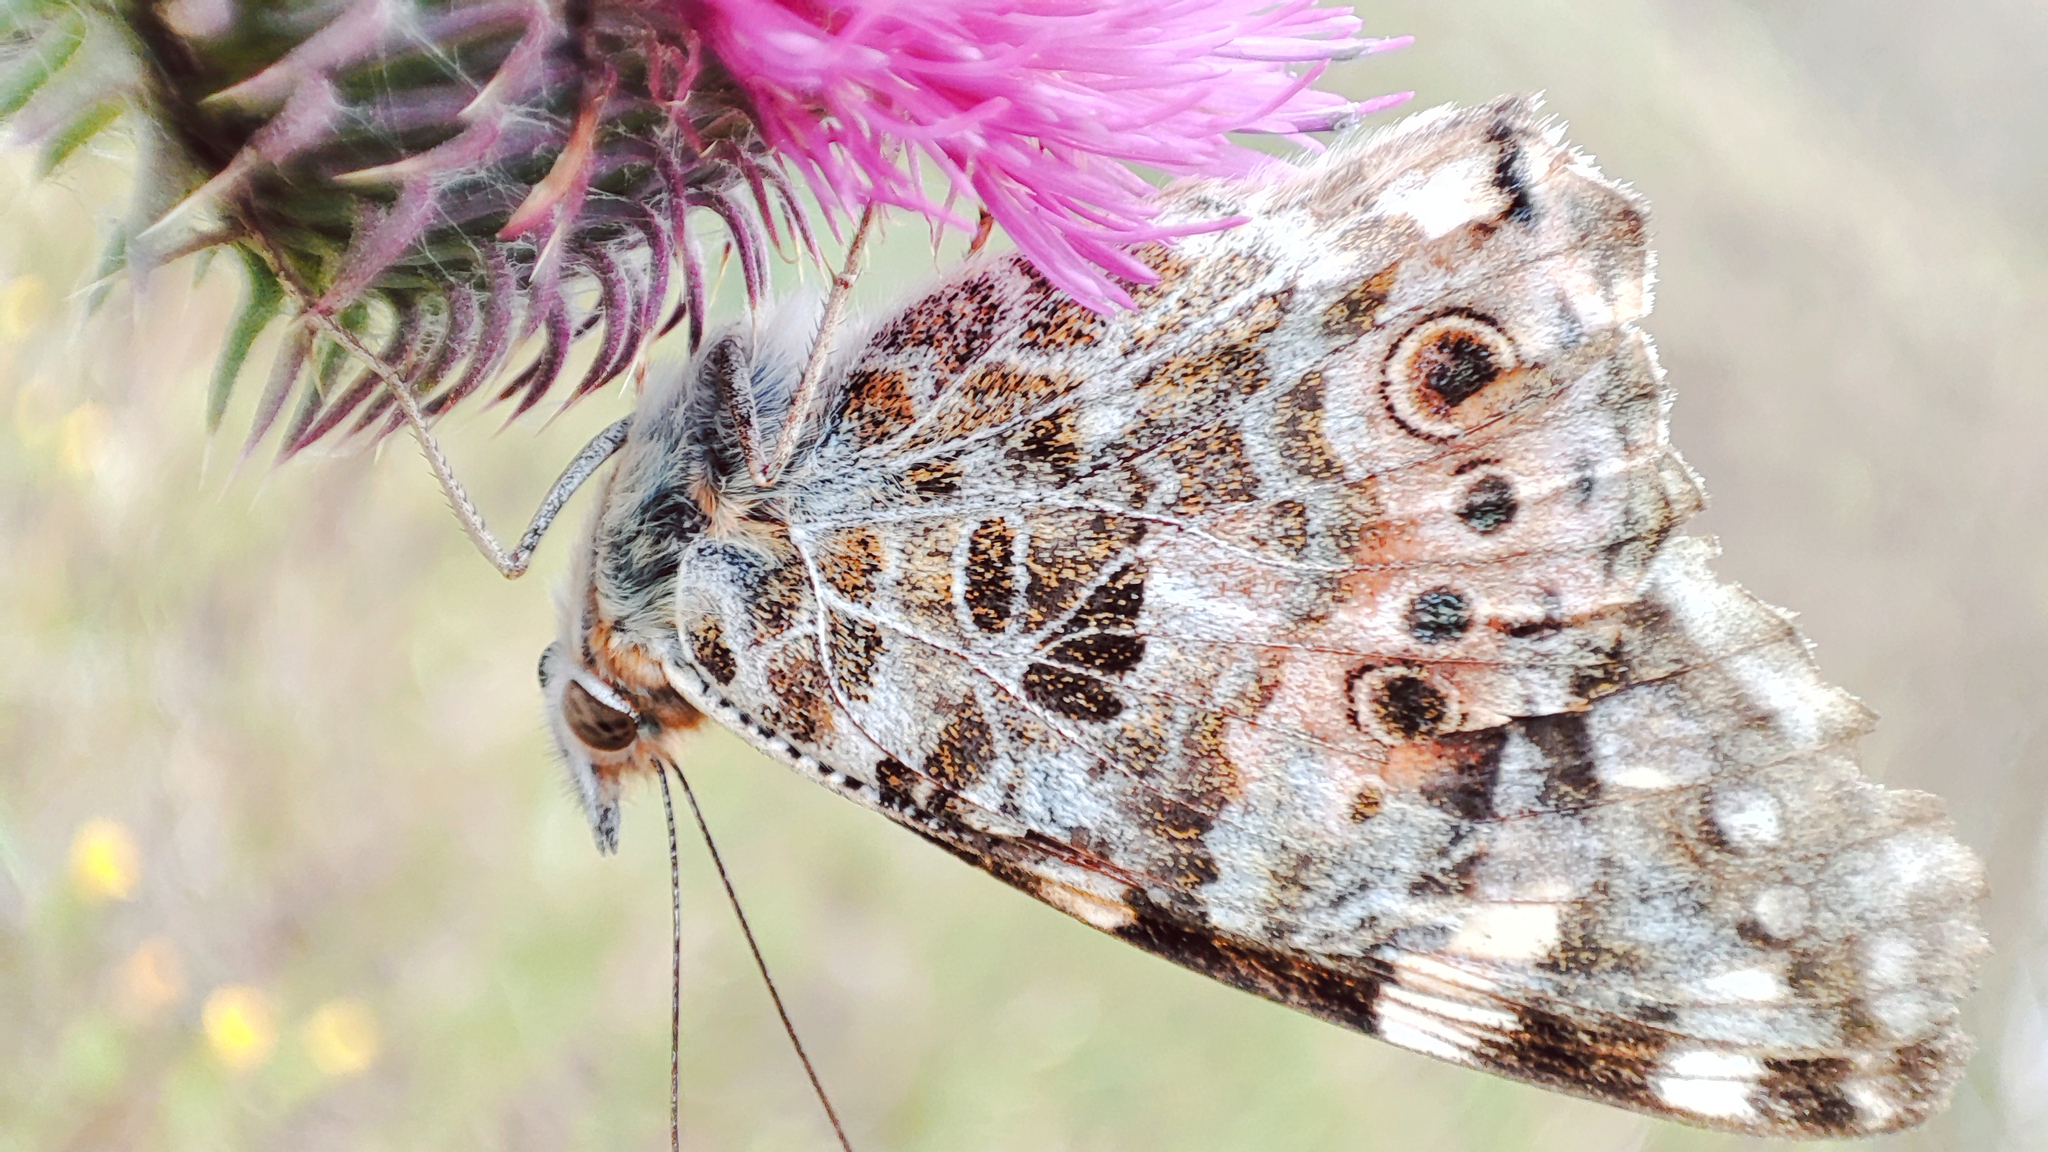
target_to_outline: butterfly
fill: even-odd
[[[1136,253],[1158,274],[1131,311],[1104,317],[1075,305],[1015,256],[972,260],[829,365],[825,404],[797,403],[802,352],[775,335],[733,330],[640,401],[576,564],[561,637],[539,669],[552,727],[602,850],[615,850],[622,783],[680,758],[707,716],[811,779],[1093,927],[1236,987],[1429,1056],[1655,1115],[1732,1132],[1803,1136],[1870,1134],[1914,1124],[1945,1104],[1971,1047],[1955,1020],[1981,954],[1982,865],[1951,836],[1936,799],[1863,781],[1853,747],[1873,719],[1853,697],[1823,682],[1788,617],[1711,574],[1712,543],[1680,533],[1703,493],[1667,440],[1668,391],[1641,322],[1652,303],[1644,204],[1567,145],[1524,98],[1351,134],[1305,165],[1164,192],[1162,219],[1244,222]],[[779,477],[761,482],[760,444],[796,445]]]

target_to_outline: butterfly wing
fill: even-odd
[[[1978,862],[1950,838],[1933,799],[1861,781],[1852,754],[1868,713],[1820,679],[1788,619],[1708,572],[1709,544],[1674,534],[1701,494],[1666,440],[1666,395],[1646,336],[1649,266],[1641,204],[1535,122],[1528,103],[1507,101],[1348,140],[1304,171],[1175,192],[1168,212],[1250,222],[1144,255],[1161,276],[1134,312],[1105,319],[1077,309],[1014,260],[982,263],[890,322],[848,366],[840,407],[787,490],[787,543],[771,549],[703,538],[682,557],[677,688],[756,743],[1081,919],[1217,978],[1428,1054],[1631,1107],[1736,1131],[1806,1135],[1876,1132],[1911,1124],[1944,1102],[1968,1048],[1953,1020],[1980,951]]]

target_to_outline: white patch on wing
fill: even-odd
[[[1448,952],[1486,959],[1511,960],[1535,960],[1547,955],[1559,944],[1561,905],[1541,903],[1482,905],[1465,917],[1456,933],[1443,949]]]
[[[1675,1110],[1714,1118],[1734,1120],[1750,1120],[1755,1118],[1756,1112],[1748,1097],[1752,1086],[1748,1082],[1725,1080],[1697,1080],[1674,1077],[1659,1077],[1652,1081],[1660,1099]]]
[[[1382,986],[1379,1003],[1396,1003],[1436,1016],[1464,1022],[1495,1032],[1507,1032],[1517,1027],[1518,1019],[1512,1012],[1431,995],[1411,987],[1396,984]]]
[[[1868,1081],[1854,1080],[1844,1082],[1841,1086],[1844,1093],[1853,1103],[1866,1126],[1874,1130],[1881,1129],[1896,1109],[1879,1086]]]
[[[1664,1074],[1654,1077],[1652,1083],[1660,1098],[1674,1109],[1714,1118],[1737,1120],[1753,1120],[1757,1115],[1749,1096],[1765,1070],[1756,1057],[1742,1054],[1696,1049],[1671,1055],[1664,1061]]]
[[[1868,996],[1865,1001],[1866,1009],[1890,1038],[1901,1041],[1923,1034],[1933,1026],[1946,1006],[1938,994],[1925,988],[1909,987],[1886,994]]]
[[[1409,953],[1397,953],[1388,960],[1399,973],[1403,982],[1412,984],[1411,976],[1439,982],[1449,986],[1485,991],[1497,987],[1497,982],[1482,975],[1431,957]]]
[[[1623,788],[1652,791],[1674,788],[1678,782],[1672,776],[1663,770],[1645,765],[1636,765],[1617,770],[1601,775],[1602,784]]]
[[[1541,752],[1520,730],[1511,728],[1498,758],[1498,767],[1492,801],[1495,813],[1505,816],[1534,813],[1542,810],[1541,796],[1549,764]]]
[[[1680,691],[1672,685],[1645,684],[1602,701],[1602,706],[1588,714],[1597,775],[1603,786],[1644,791],[1658,791],[1691,785],[1711,779],[1717,768],[1712,742]]]
[[[1752,911],[1758,927],[1767,935],[1778,940],[1791,939],[1804,931],[1810,908],[1810,899],[1803,889],[1789,885],[1779,885],[1764,890],[1757,894],[1752,904]]]
[[[1470,1063],[1470,1053],[1480,1039],[1453,1023],[1398,1002],[1391,1002],[1383,998],[1374,1005],[1375,1031],[1383,1039],[1404,1048],[1460,1063]]]
[[[1435,239],[1471,221],[1494,216],[1505,206],[1505,197],[1492,183],[1490,165],[1485,159],[1474,157],[1441,166],[1424,177],[1412,171],[1391,184],[1372,207],[1373,214],[1403,214],[1411,217],[1428,238]]]
[[[1580,259],[1560,265],[1558,276],[1566,300],[1583,326],[1589,329],[1607,328],[1627,320],[1640,319],[1648,310],[1640,308],[1640,296],[1630,302],[1638,306],[1633,315],[1620,316],[1610,301],[1609,286],[1595,275]]]
[[[1775,973],[1765,968],[1747,968],[1722,973],[1703,982],[1700,987],[1703,996],[1710,1002],[1730,1000],[1755,1003],[1767,1003],[1782,999],[1787,991],[1786,983]]]
[[[1904,986],[1914,982],[1917,973],[1919,946],[1911,937],[1899,932],[1888,932],[1866,939],[1862,944],[1862,959],[1867,979],[1872,986],[1879,988],[1890,988]]]
[[[1901,835],[1890,839],[1882,846],[1877,864],[1888,884],[1904,893],[1924,886],[1930,878],[1939,874],[1936,863],[1939,846],[1917,842],[1915,837]]]
[[[1111,440],[1129,424],[1131,416],[1120,403],[1098,403],[1079,406],[1076,415],[1076,431],[1082,443],[1091,448]]]
[[[1114,931],[1134,923],[1137,917],[1126,904],[1111,901],[1053,882],[1039,884],[1037,895],[1047,903],[1105,932]]]
[[[1768,793],[1752,789],[1738,789],[1721,792],[1713,797],[1709,805],[1711,815],[1724,840],[1737,852],[1754,853],[1776,847],[1782,839],[1783,831],[1779,802]]]

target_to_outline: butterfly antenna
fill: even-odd
[[[786,1035],[809,1080],[843,1152],[852,1152],[850,1141],[813,1065],[800,1040],[759,947],[693,790],[679,764],[669,763],[688,803],[760,975],[777,1012]]]
[[[671,873],[672,920],[671,987],[671,1049],[670,1053],[671,1105],[670,1126],[671,1152],[680,1152],[680,1070],[679,1066],[680,1038],[681,909],[678,842],[673,806],[666,771],[658,774],[662,793]]]
[[[835,276],[825,304],[818,331],[797,388],[788,405],[774,445],[766,457],[749,459],[754,481],[763,489],[772,486],[791,460],[810,425],[810,414],[822,389],[824,373],[837,330],[842,323],[864,256],[864,249],[882,207],[878,202],[869,202],[849,242],[845,260],[839,273]]]

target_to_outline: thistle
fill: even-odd
[[[342,430],[382,435],[399,424],[388,382],[399,382],[428,419],[485,396],[526,412],[561,384],[578,341],[596,350],[565,392],[571,402],[627,372],[656,337],[682,325],[694,348],[705,320],[708,246],[723,246],[754,303],[764,294],[771,251],[819,260],[816,234],[877,203],[908,209],[947,227],[1001,226],[1049,279],[1097,311],[1129,304],[1123,283],[1151,278],[1124,247],[1188,230],[1155,226],[1136,162],[1169,174],[1230,174],[1263,158],[1228,133],[1318,131],[1402,97],[1355,104],[1309,87],[1329,61],[1402,44],[1360,36],[1356,17],[1303,0],[840,0],[271,0],[16,0],[0,19],[0,114],[53,165],[96,133],[125,118],[152,145],[134,226],[113,239],[109,266],[141,270],[201,249],[232,246],[247,268],[247,298],[218,361],[207,421],[217,427],[256,337],[276,319],[291,321],[256,407],[248,449],[277,428],[285,457]]]

